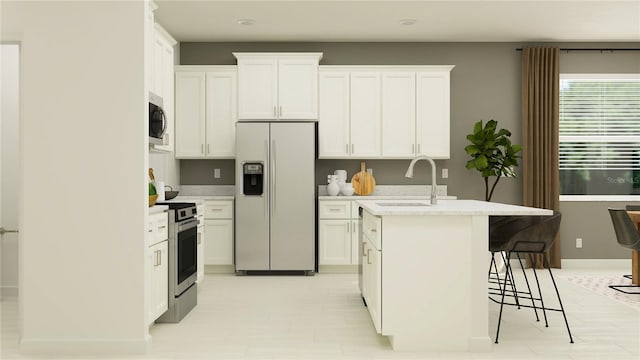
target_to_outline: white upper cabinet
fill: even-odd
[[[236,99],[237,85],[237,69],[228,69],[226,70],[211,71],[206,73],[206,157],[232,158],[235,157],[235,125],[237,117],[237,103]]]
[[[382,157],[389,158],[397,157],[402,158],[412,157],[415,153],[416,146],[415,142],[416,126],[416,101],[415,94],[416,90],[415,83],[416,73],[407,71],[408,72],[382,72]]]
[[[159,96],[163,99],[163,108],[167,125],[165,135],[165,144],[161,145],[153,145],[153,149],[167,152],[174,151],[175,132],[174,127],[174,46],[178,43],[159,25],[155,23],[151,44],[152,50],[149,62],[150,66],[150,82],[149,91]]]
[[[204,157],[205,131],[205,100],[206,78],[204,72],[188,72],[176,71],[176,149],[175,154],[176,158]]]
[[[350,75],[349,71],[320,71],[319,76],[319,96],[320,100],[319,109],[318,129],[319,135],[319,152],[321,157],[328,158],[334,157],[341,158],[348,157],[350,153]]]
[[[322,53],[234,53],[238,64],[238,120],[314,120],[318,118],[318,66]]]
[[[416,114],[416,140],[417,146],[416,153],[430,156],[439,159],[446,159],[450,158],[450,73],[451,68],[433,71],[417,71],[416,78],[417,85],[416,90],[417,107]]]
[[[381,76],[380,72],[361,71],[353,71],[351,75],[350,106],[350,126],[351,142],[350,149],[352,157],[364,158],[373,157],[380,157],[381,143],[381,128],[380,124],[381,114],[381,110],[380,106],[381,100]]]
[[[319,73],[319,158],[399,159],[410,158],[423,154],[439,159],[446,159],[450,157],[449,78],[453,66],[393,66],[321,66]]]
[[[236,100],[237,78],[237,71],[235,66],[178,66],[176,70],[176,158],[235,158],[235,123],[237,119],[237,104]]]

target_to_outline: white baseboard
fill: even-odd
[[[147,354],[151,349],[151,336],[147,335],[146,338],[138,340],[118,339],[97,339],[93,340],[89,339],[23,339],[20,342],[20,351],[25,354],[54,355],[110,355],[119,354],[126,355]]]
[[[561,265],[563,269],[623,269],[629,271],[631,271],[632,264],[631,259],[561,259]]]
[[[205,274],[231,274],[235,273],[235,269],[234,265],[205,265]]]
[[[319,265],[318,272],[321,273],[358,273],[358,265]]]

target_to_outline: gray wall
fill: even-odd
[[[463,148],[467,145],[466,136],[476,121],[494,119],[498,121],[499,127],[510,129],[513,143],[521,143],[520,54],[515,49],[527,44],[515,43],[180,43],[181,65],[233,65],[237,63],[231,52],[323,52],[322,65],[456,65],[451,74],[451,159],[437,162],[437,168],[449,168],[449,179],[442,179],[438,170],[438,183],[447,184],[449,193],[465,199],[484,199],[484,184],[478,173],[466,170],[465,165],[468,158]],[[616,244],[604,203],[595,202],[583,203],[562,203],[561,209],[565,215],[560,235],[568,240],[563,242],[562,258],[628,258],[629,254]],[[615,72],[640,72],[640,52],[599,53],[571,52],[561,54],[561,71],[576,73]],[[181,184],[233,184],[233,160],[181,160]],[[408,160],[369,160],[366,167],[373,168],[377,184],[425,184],[431,182],[427,165],[417,167],[414,179],[410,180],[403,177]],[[518,178],[500,179],[492,201],[522,204],[522,181]],[[326,183],[326,175],[336,169],[346,169],[350,175],[359,170],[359,160],[317,160],[317,183]],[[624,43],[588,44],[583,43],[571,44],[557,44],[562,47],[637,47],[637,44]],[[582,236],[584,240],[584,249],[575,249],[575,238]],[[222,168],[222,179],[213,179],[213,168]],[[570,219],[584,219],[577,224]]]

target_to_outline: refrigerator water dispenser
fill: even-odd
[[[246,195],[258,195],[258,196],[263,194],[263,164],[256,162],[252,162],[248,163],[243,163],[243,194]]]

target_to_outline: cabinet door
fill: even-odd
[[[351,220],[319,220],[319,265],[338,265],[351,264]]]
[[[369,240],[365,245],[363,257],[363,295],[367,304],[367,308],[369,312],[375,327],[377,333],[381,333],[381,279],[381,252],[375,249]]]
[[[176,131],[175,152],[176,158],[200,158],[204,156],[205,138],[205,75],[203,72],[177,72],[175,84],[176,90],[175,96],[176,112],[175,127]]]
[[[380,127],[380,72],[352,72],[350,79],[351,83],[350,96],[351,100],[350,113],[350,118],[351,156],[361,158],[379,157],[381,154],[380,144],[381,140]]]
[[[151,256],[152,273],[151,290],[151,300],[152,298],[151,308],[152,314],[151,321],[154,321],[167,310],[168,306],[168,241],[164,241],[155,245],[150,248]]]
[[[277,112],[278,93],[277,80],[278,62],[276,57],[267,57],[263,58],[238,59],[238,119],[277,119]]]
[[[382,78],[382,156],[386,158],[408,158],[413,157],[416,148],[415,139],[415,125],[416,121],[415,96],[415,72],[384,72]]]
[[[204,263],[207,265],[233,265],[233,220],[205,220],[204,239],[204,252],[205,256]]]
[[[206,156],[209,158],[233,158],[235,155],[235,128],[237,107],[236,96],[237,72],[232,70],[222,70],[206,73]]]
[[[157,89],[158,93],[163,99],[163,107],[167,124],[165,135],[167,141],[167,145],[156,145],[155,148],[166,151],[174,151],[175,138],[174,105],[174,57],[173,48],[169,42],[159,35],[155,35],[161,43],[158,62],[159,68]]]
[[[204,278],[204,267],[205,263],[204,248],[204,225],[197,227],[197,276],[196,283],[200,283]],[[199,221],[203,221],[203,217],[198,216]]]
[[[450,159],[450,86],[449,82],[451,74],[447,71],[438,71],[436,72],[417,72],[417,111],[416,115],[417,125],[417,151],[421,154],[440,159]]]
[[[359,265],[359,257],[360,255],[359,251],[359,247],[361,247],[361,240],[359,228],[360,224],[360,220],[352,220],[351,223],[351,264],[355,265]]]
[[[344,158],[349,156],[350,150],[350,73],[346,71],[331,72],[322,70],[319,74],[319,110],[318,131],[319,153],[319,158]]]
[[[278,60],[278,115],[279,119],[293,120],[310,120],[318,118],[318,58],[300,58],[288,59]]]

